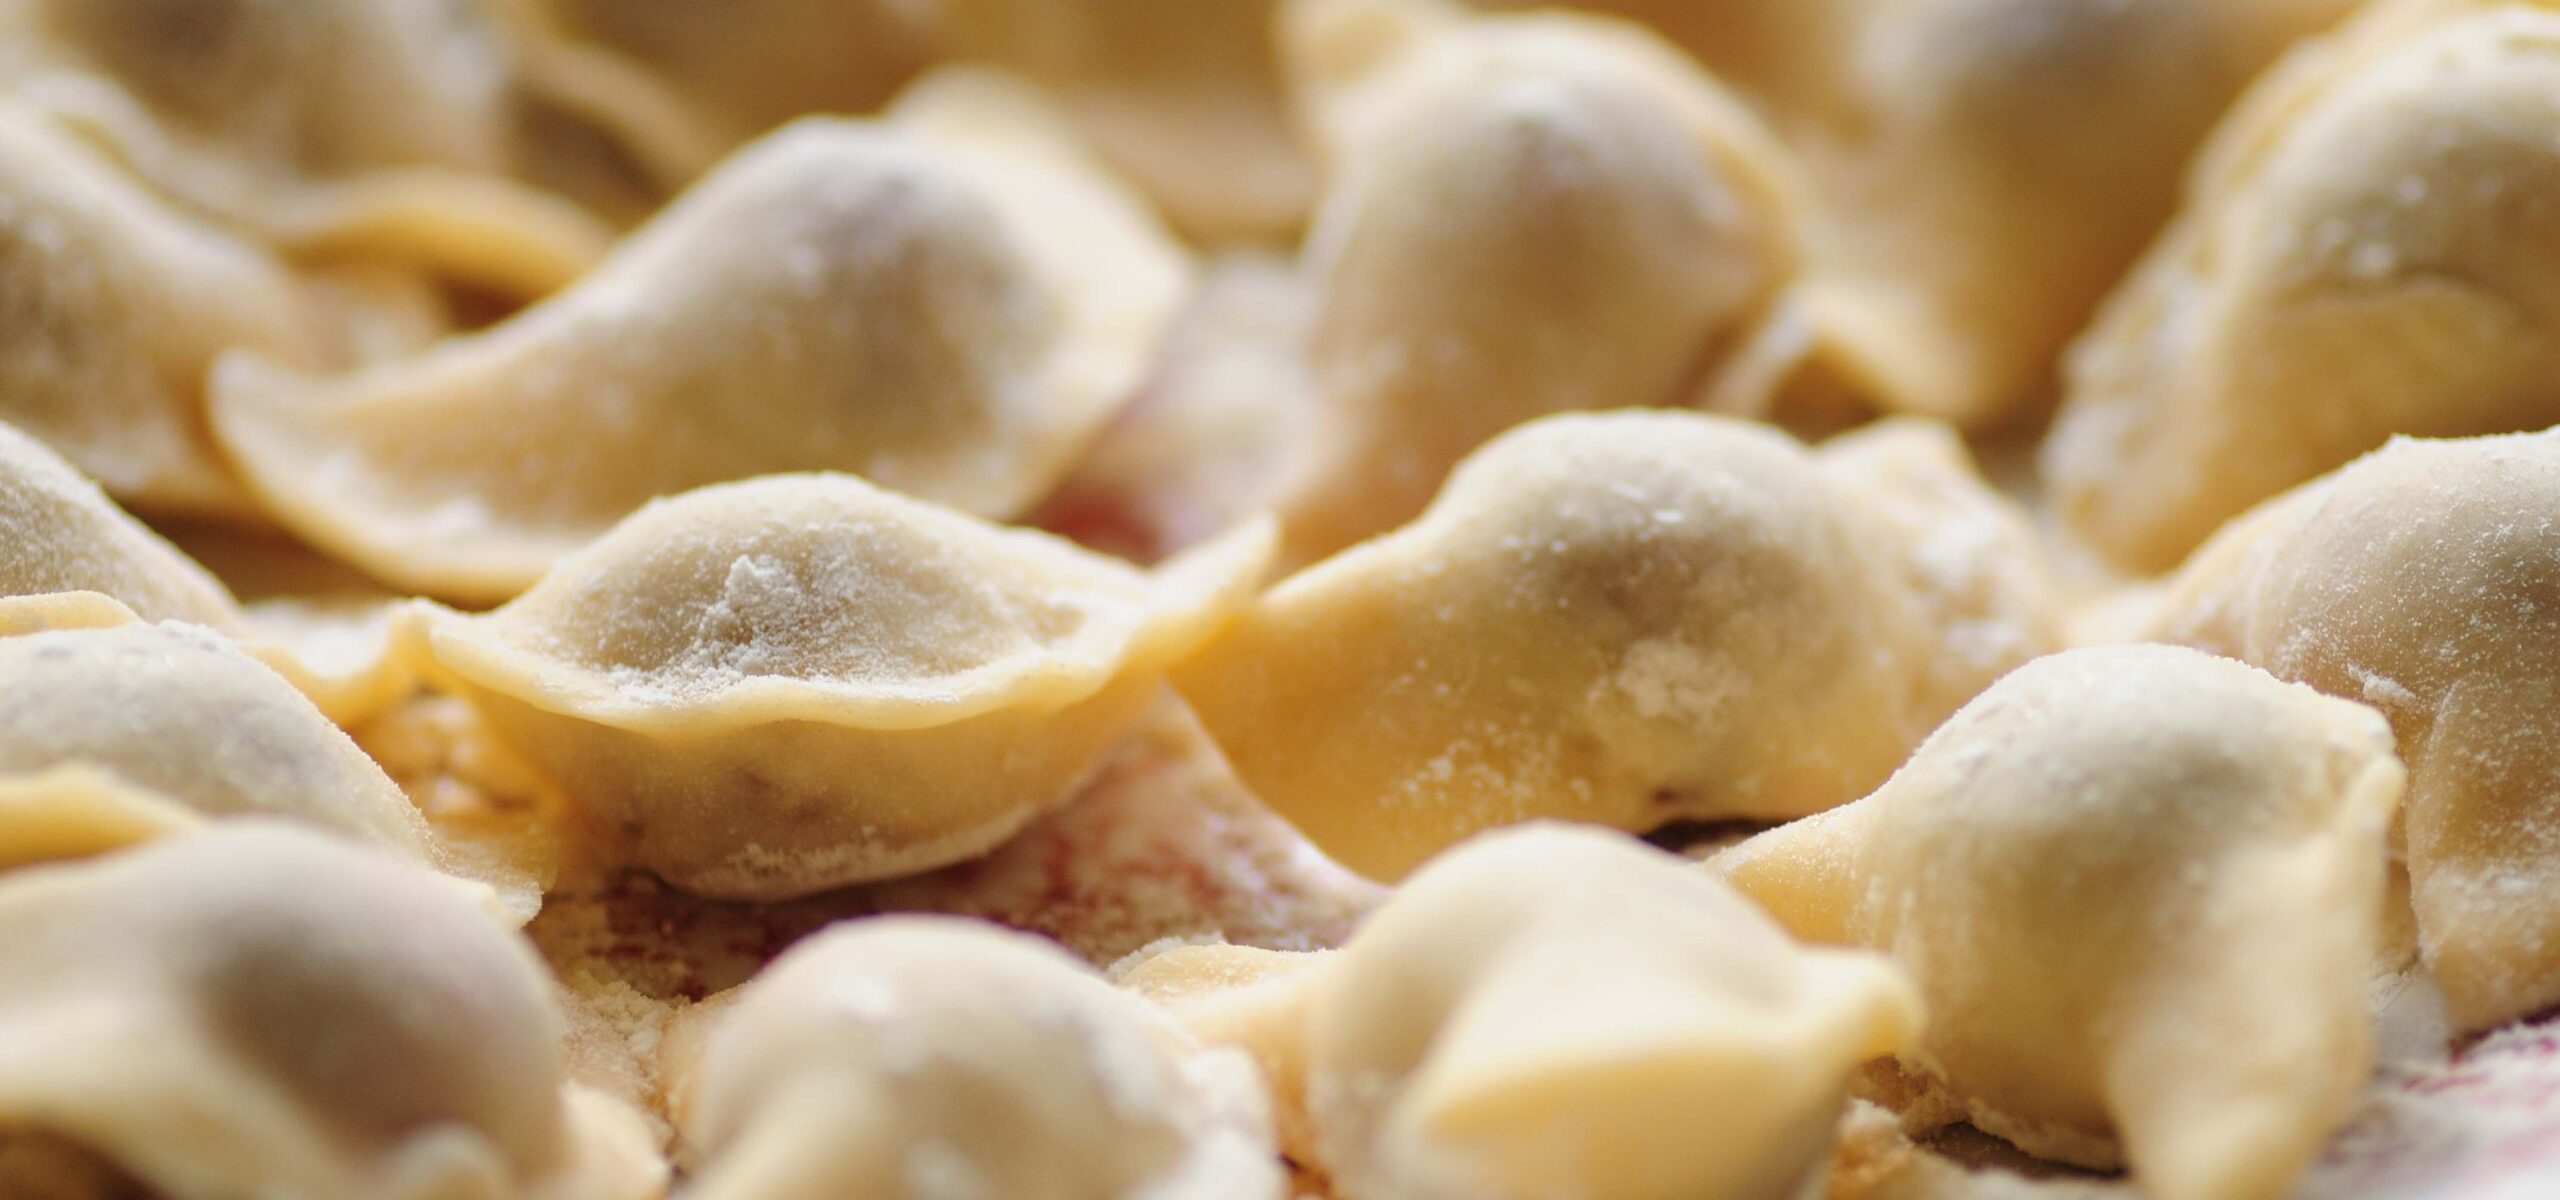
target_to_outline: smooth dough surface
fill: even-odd
[[[2560,479],[2560,433],[2400,442],[2256,509],[2207,546],[2172,581],[2141,636],[2191,644],[2248,660],[2284,678],[2376,706],[2390,718],[2410,772],[2404,835],[2421,948],[2457,1029],[2478,1031],[2560,1005],[2560,683]]]
[[[1801,937],[1879,948],[1911,972],[1933,1019],[1904,1066],[1927,1086],[1957,1101],[1951,1112],[2042,1157],[2101,1168],[2128,1163],[2137,1183],[2162,1200],[2268,1200],[2285,1195],[2352,1105],[2372,1059],[2366,989],[2385,898],[2386,836],[2405,778],[2380,714],[2191,649],[2150,646],[2070,651],[2022,666],[1957,713],[1876,793],[1854,804],[1758,835],[1716,860],[1719,870]]]
[[[266,1195],[362,1196],[396,1200],[637,1200],[661,1194],[665,1169],[618,1115],[564,1086],[560,1021],[533,952],[440,877],[334,840],[273,823],[243,822],[87,861],[0,874],[0,1133],[56,1137],[174,1200]]]
[[[1332,0],[1288,8],[1294,69],[1327,160],[1327,190],[1302,255],[1317,292],[1309,354],[1319,410],[1309,459],[1281,502],[1292,564],[1303,564],[1404,522],[1421,510],[1459,458],[1511,425],[1559,411],[1684,404],[1794,269],[1787,192],[1774,145],[1742,106],[1668,46],[1636,26],[1568,13],[1474,19],[1441,5],[1388,0]]]
[[[2560,118],[2560,13],[2541,5],[2428,1],[2378,5],[2336,37],[2271,73],[2227,123],[2202,160],[2184,213],[2074,350],[2064,407],[2044,452],[2044,472],[2067,526],[2127,568],[2165,570],[2247,506],[2343,464],[2396,434],[2450,436],[2538,429],[2560,419],[2560,269],[2559,147],[2546,134]]]
[[[1104,982],[1090,967],[1043,939],[960,918],[901,916],[844,922],[797,945],[711,1012],[693,1054],[682,1032],[675,1037],[676,1112],[685,1146],[698,1163],[692,1195],[703,1200],[931,1200],[954,1195],[1002,1196],[1010,1200],[1281,1200],[1283,1176],[1270,1136],[1267,1099],[1250,1063],[1232,1050],[1202,1050],[1157,1008]]]
[[[884,486],[999,518],[1035,503],[1134,388],[1187,283],[1189,262],[1133,197],[1091,165],[1025,90],[990,75],[941,75],[919,86],[887,121],[805,120],[743,149],[569,290],[487,331],[450,340],[424,355],[330,379],[306,380],[246,358],[226,360],[213,383],[216,430],[255,488],[296,532],[397,585],[461,601],[503,601],[648,499],[726,480],[797,470],[853,470]]]
[[[1550,417],[1507,433],[1468,458],[1421,520],[1282,581],[1175,678],[1247,785],[1345,866],[1388,880],[1471,832],[1535,816],[1571,818],[1640,831],[1681,819],[1785,818],[1821,810],[1873,789],[1936,722],[1999,674],[2057,638],[2023,526],[1973,476],[1952,439],[1893,426],[1843,448],[1840,468],[1763,425],[1688,413],[1633,412]]]
[[[1921,1009],[1909,982],[1871,953],[1800,947],[1734,891],[1682,860],[1607,831],[1542,824],[1482,835],[1420,869],[1338,952],[1297,956],[1213,946],[1171,949],[1128,969],[1123,985],[1161,999],[1201,1035],[1263,1056],[1286,1105],[1301,1105],[1311,1154],[1344,1200],[1776,1200],[1801,1194],[1821,1176],[1849,1081],[1861,1061],[1907,1047],[1920,1031]]]
[[[632,859],[691,891],[772,899],[921,870],[980,853],[1062,798],[1156,694],[1167,665],[1205,640],[1243,604],[1271,549],[1268,525],[1252,526],[1147,574],[1037,532],[1004,529],[842,476],[785,476],[708,488],[651,505],[562,563],[526,595],[483,617],[421,606],[402,617],[406,652],[459,688],[503,736],[585,806],[629,837]]]

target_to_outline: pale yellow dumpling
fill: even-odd
[[[2560,147],[2547,135],[2560,118],[2560,13],[2538,5],[2434,1],[2383,5],[2336,38],[2272,73],[2217,138],[2194,181],[2188,209],[2074,352],[2066,405],[2044,451],[2044,469],[2066,524],[2103,552],[2132,569],[2165,570],[2243,508],[2381,445],[2391,434],[2458,435],[2537,429],[2560,419],[2560,270],[2560,210],[2544,200],[2560,183]]]
[[[1274,23],[1284,0],[943,0],[936,31],[947,53],[1017,71],[1054,92],[1095,147],[1150,195],[1178,227],[1203,239],[1286,239],[1295,233],[1315,198],[1316,176],[1288,109]]]
[[[1711,73],[1788,119],[1822,110],[1841,101],[1839,76],[1850,67],[1846,49],[1859,17],[1883,6],[1869,0],[1574,0],[1562,6],[1604,13],[1644,24],[1694,58]],[[1468,0],[1476,7],[1502,11],[1559,7],[1541,0]]]
[[[1820,456],[1763,425],[1690,413],[1628,413],[1550,417],[1506,434],[1467,459],[1420,521],[1286,579],[1177,675],[1177,682],[1246,784],[1344,865],[1384,880],[1476,830],[1533,817],[1571,818],[1641,831],[1679,819],[1790,818],[1851,800],[1879,783],[1936,722],[2008,667],[2049,647],[2058,636],[2024,523],[1986,490],[1944,433],[1892,426]]]
[[[465,695],[508,741],[629,841],[629,858],[691,891],[774,899],[923,870],[982,852],[1061,799],[1158,692],[1165,667],[1207,638],[1243,603],[1271,548],[1267,525],[1248,529],[1147,574],[1038,532],[1003,529],[842,476],[786,476],[710,488],[651,505],[561,564],[525,596],[483,617],[422,606],[402,618],[408,652]]]
[[[2279,676],[2374,705],[2390,718],[2411,773],[2405,813],[2406,851],[2423,958],[2445,994],[2448,1016],[2460,1030],[2486,1029],[2560,1004],[2560,686],[2560,434],[2539,434],[2447,441],[2402,441],[2264,506],[2214,541],[2174,581],[2142,635],[2187,642],[2254,662]]]
[[[0,104],[0,306],[13,315],[0,329],[0,418],[57,449],[127,504],[152,511],[246,517],[253,508],[215,448],[204,423],[203,379],[215,356],[244,347],[291,363],[314,363],[323,352],[323,331],[306,313],[292,277],[270,257],[163,204],[88,150],[15,105]]]
[[[1487,835],[1454,849],[1416,873],[1337,953],[1293,956],[1216,946],[1172,949],[1128,968],[1123,984],[1162,1000],[1204,1037],[1245,1047],[1270,1065],[1285,1104],[1302,1106],[1308,1153],[1344,1200],[1757,1200],[1816,1193],[1851,1078],[1862,1061],[1908,1047],[1921,1029],[1921,1008],[1908,982],[1878,955],[1800,947],[1737,894],[1684,861],[1614,833],[1541,824]]]
[[[1284,1176],[1270,1137],[1267,1097],[1250,1063],[1231,1050],[1203,1051],[1157,1008],[1116,989],[1051,942],[984,923],[945,917],[887,917],[840,924],[799,944],[735,993],[701,1009],[703,1029],[674,1037],[672,1107],[693,1166],[695,1200],[931,1200],[960,1194],[1022,1200],[1281,1200]]]
[[[253,822],[167,839],[104,858],[0,873],[0,1143],[34,1136],[171,1200],[225,1200],[245,1196],[367,1197],[371,1200],[641,1200],[661,1194],[665,1174],[632,1115],[566,1085],[561,1064],[562,1023],[538,958],[462,893],[428,871],[289,827]]]
[[[2352,1104],[2372,1060],[2366,987],[2385,896],[2386,835],[2404,782],[2386,722],[2372,710],[2278,681],[2246,665],[2171,646],[2069,651],[2020,667],[1950,719],[1881,790],[1856,803],[1752,838],[1717,861],[1718,869],[1801,937],[1879,948],[1909,970],[1932,1014],[1928,1031],[1902,1065],[1947,1100],[1941,1120],[1967,1119],[2035,1154],[2090,1167],[2128,1166],[2145,1191],[2164,1200],[2271,1200],[2285,1195]]]
[[[2189,157],[2244,86],[2293,41],[2343,17],[2358,0],[1885,0],[1835,15],[1830,99],[1797,98],[1778,118],[1804,157],[1818,213],[1807,228],[1810,321],[1838,368],[1884,408],[1983,426],[2014,418],[2050,398],[2057,357],[2171,214]]]
[[[1320,410],[1308,460],[1281,503],[1291,563],[1304,564],[1415,516],[1461,457],[1510,425],[1560,411],[1686,404],[1793,273],[1794,252],[1775,147],[1743,108],[1671,48],[1633,25],[1567,14],[1471,19],[1451,8],[1406,0],[1325,0],[1289,8],[1295,66],[1329,159],[1326,194],[1303,254],[1317,293],[1309,359]]]
[[[115,773],[85,762],[28,771],[0,771],[0,872],[28,865],[95,856],[156,838],[202,829],[205,815],[155,791],[134,785]]]
[[[216,428],[254,487],[296,532],[392,583],[443,597],[488,603],[507,598],[650,498],[722,481],[793,470],[833,469],[990,517],[1012,516],[1038,500],[1135,387],[1187,281],[1188,260],[1135,201],[1063,140],[1030,97],[991,76],[936,76],[884,123],[808,119],[745,148],[571,289],[488,331],[454,339],[422,356],[327,380],[300,380],[256,361],[228,359],[214,381]]]
[[[600,253],[610,234],[575,206],[503,178],[511,150],[510,69],[495,29],[469,4],[448,0],[5,0],[0,3],[0,87],[100,144],[157,189],[201,211],[301,250],[412,259],[504,291],[538,294],[573,277]]]
[[[877,107],[919,71],[933,51],[932,29],[917,5],[899,0],[493,0],[518,39],[527,85],[609,128],[662,185],[681,185],[754,136],[801,115],[865,113]]]

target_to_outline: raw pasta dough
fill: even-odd
[[[483,617],[421,606],[401,618],[407,652],[458,688],[508,741],[630,841],[629,857],[681,887],[712,895],[772,899],[924,870],[981,853],[1062,798],[1159,691],[1165,666],[1204,641],[1243,604],[1271,548],[1268,524],[1248,528],[1146,574],[1040,533],[1002,529],[841,476],[786,476],[709,488],[651,505],[563,563],[525,596]]]
[[[1887,426],[1818,455],[1764,426],[1692,413],[1626,413],[1548,417],[1501,436],[1467,459],[1420,521],[1284,580],[1175,678],[1247,785],[1345,866],[1385,880],[1479,829],[1542,815],[1641,830],[1682,819],[1787,818],[1842,804],[1878,784],[1935,723],[2000,673],[2058,638],[2024,522],[1984,490],[1950,437],[1915,426]]]
[[[1164,1001],[1206,1038],[1244,1046],[1263,1059],[1287,1105],[1302,1105],[1308,1153],[1345,1200],[1765,1200],[1816,1193],[1849,1082],[1860,1062],[1907,1047],[1919,1033],[1922,1011],[1907,980],[1873,954],[1799,947],[1732,890],[1684,862],[1613,833],[1538,824],[1483,836],[1417,871],[1338,953],[1299,956],[1213,945],[1170,950],[1131,966],[1122,983]]]
[[[2287,679],[2378,706],[2392,721],[2411,774],[2405,812],[2406,851],[2422,953],[2445,995],[2448,1015],[2459,1030],[2485,1029],[2560,1005],[2560,626],[2560,433],[2449,441],[2402,441],[2238,519],[2173,580],[2142,636],[2183,642],[2245,659]]]
[[[562,1024],[538,958],[462,894],[429,872],[287,827],[253,821],[169,839],[101,859],[0,873],[0,1143],[23,1134],[57,1138],[174,1200],[283,1195],[421,1200],[641,1200],[661,1194],[665,1174],[632,1115],[566,1085],[561,1064]]]
[[[1320,410],[1307,461],[1282,502],[1290,563],[1302,564],[1400,524],[1420,511],[1459,458],[1508,426],[1557,411],[1682,404],[1792,273],[1794,252],[1777,152],[1746,111],[1675,51],[1635,26],[1568,14],[1472,19],[1441,5],[1398,0],[1331,0],[1290,7],[1293,58],[1328,159],[1327,193],[1303,254],[1318,293],[1309,353]]]
[[[394,584],[453,599],[491,603],[511,596],[649,498],[725,480],[794,470],[851,469],[885,486],[999,518],[1034,504],[1135,387],[1188,279],[1188,260],[1133,198],[1084,159],[1025,92],[992,76],[944,75],[919,86],[886,122],[807,119],[744,149],[569,290],[486,332],[454,339],[421,357],[326,380],[303,380],[249,359],[226,360],[213,383],[216,430],[255,488],[296,532]]]
[[[2428,0],[2380,5],[2335,39],[2270,75],[2219,134],[2200,166],[2186,212],[2081,342],[2071,366],[2067,401],[2045,450],[2044,467],[2062,517],[2078,534],[2127,567],[2165,570],[2246,506],[2338,466],[2396,434],[2460,435],[2540,428],[2560,419],[2560,209],[2547,201],[2560,184],[2560,147],[2548,135],[2560,118],[2560,14],[2539,6]]]
[[[732,996],[697,1010],[708,1030],[676,1038],[676,1112],[686,1144],[699,1161],[693,1200],[929,1200],[961,1194],[1024,1200],[1281,1200],[1283,1178],[1270,1138],[1267,1100],[1250,1064],[1232,1051],[1202,1051],[1155,1007],[1110,987],[1087,966],[1045,940],[965,919],[888,916],[842,924],[799,944]]]
[[[1933,1018],[1904,1065],[1958,1103],[1952,1113],[2046,1158],[2104,1168],[2125,1161],[2145,1191],[2164,1200],[2268,1200],[2285,1195],[2352,1104],[2372,1059],[2366,987],[2385,895],[2385,836],[2404,782],[2387,724],[2372,710],[2277,681],[2250,667],[2177,647],[2069,651],[2022,666],[1957,713],[1873,796],[1755,837],[1718,860],[1720,870],[1800,937],[1877,947],[1911,971]]]

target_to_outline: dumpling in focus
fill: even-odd
[[[2268,78],[2219,136],[2199,172],[2186,212],[2074,352],[2067,403],[2044,450],[2044,470],[2066,524],[2124,567],[2165,570],[2245,507],[2342,464],[2396,433],[2443,436],[2538,429],[2560,415],[2560,207],[2547,202],[2560,180],[2560,15],[2537,5],[2446,2],[2388,4]]]
[[[510,151],[509,66],[495,32],[469,4],[437,0],[0,0],[0,86],[98,142],[154,187],[192,207],[301,250],[418,260],[501,290],[537,295],[566,281],[598,256],[611,235],[575,206],[504,179]]]
[[[1848,1087],[1861,1062],[1911,1046],[1922,1016],[1910,984],[1877,955],[1800,947],[1739,895],[1684,861],[1615,834],[1541,824],[1487,835],[1453,850],[1416,873],[1338,952],[1303,956],[1204,945],[1165,951],[1126,970],[1122,984],[1162,1000],[1205,1037],[1258,1054],[1310,1140],[1287,1148],[1326,1173],[1343,1200],[1755,1200],[1817,1193]]]
[[[2006,669],[2051,646],[2060,636],[2025,524],[1974,477],[1953,439],[1894,426],[1819,456],[1763,425],[1697,414],[1646,412],[1549,417],[1504,435],[1468,458],[1421,520],[1282,581],[1175,678],[1245,783],[1346,867],[1387,880],[1474,831],[1533,817],[1572,818],[1638,832],[1683,819],[1785,819],[1844,803],[1879,784],[1931,727]]]
[[[1557,411],[1683,405],[1707,381],[1793,273],[1794,252],[1775,149],[1745,110],[1671,48],[1635,26],[1567,14],[1471,19],[1441,5],[1399,0],[1330,0],[1289,8],[1297,72],[1330,162],[1326,196],[1304,252],[1317,292],[1310,361],[1320,405],[1311,456],[1283,502],[1289,562],[1300,565],[1407,521],[1422,509],[1459,458],[1510,426]]]
[[[2245,665],[2170,646],[2072,651],[2020,667],[1958,713],[1882,789],[1855,804],[1756,836],[1717,861],[1720,870],[1800,937],[1879,948],[1911,971],[1933,1019],[1903,1067],[1946,1100],[1938,1120],[1966,1119],[2047,1159],[2100,1168],[2126,1163],[2146,1193],[2167,1200],[2266,1200],[2285,1195],[2353,1103],[2372,1061],[2366,987],[2385,899],[2386,837],[2404,779],[2386,723],[2372,710],[2281,682]]]
[[[663,186],[680,186],[711,167],[735,146],[803,114],[865,114],[881,105],[925,64],[932,49],[931,31],[912,3],[896,0],[503,0],[493,5],[513,26],[528,86],[608,128]]]
[[[1206,240],[1292,238],[1314,199],[1316,177],[1286,103],[1275,24],[1282,0],[943,0],[937,31],[948,52],[1015,71],[1054,92],[1094,147],[1151,196],[1177,227]]]
[[[711,895],[771,899],[916,872],[980,854],[1062,799],[1159,692],[1164,668],[1211,636],[1244,602],[1271,548],[1267,523],[1238,532],[1148,574],[1037,532],[1003,529],[842,476],[785,476],[709,488],[647,506],[505,607],[478,617],[422,605],[401,619],[406,651],[464,695],[507,741],[629,841],[628,857],[681,887]]]
[[[63,766],[88,766],[210,817],[264,814],[306,822],[497,887],[510,910],[528,916],[538,905],[542,883],[522,867],[484,861],[440,840],[399,786],[285,679],[211,630],[172,622],[54,630],[0,637],[0,774],[32,773]]]
[[[298,534],[399,586],[463,601],[502,601],[651,498],[740,477],[830,468],[989,517],[1010,517],[1038,501],[1134,388],[1187,283],[1188,260],[1133,198],[1089,163],[1021,90],[991,77],[946,75],[923,85],[885,122],[802,121],[741,151],[569,290],[489,330],[451,340],[424,356],[326,380],[303,380],[246,358],[225,361],[214,382],[215,427],[256,490]]]
[[[840,924],[797,945],[728,999],[700,1009],[702,1027],[675,1037],[673,1112],[695,1164],[692,1200],[929,1200],[962,1194],[1024,1200],[1281,1200],[1283,1175],[1270,1139],[1267,1098],[1250,1064],[1232,1051],[1203,1051],[1152,1005],[1111,987],[1085,965],[1047,941],[975,921],[935,917],[887,917]]]
[[[206,428],[203,386],[215,356],[236,346],[294,363],[315,363],[323,351],[323,331],[309,318],[292,277],[270,257],[163,204],[81,146],[16,106],[0,104],[0,310],[12,315],[0,325],[0,418],[56,448],[126,503],[149,511],[251,518],[255,508],[226,467]]]
[[[122,1182],[129,1193],[188,1200],[249,1196],[367,1197],[382,1200],[641,1200],[661,1194],[666,1175],[635,1115],[565,1083],[561,1019],[533,952],[434,874],[292,828],[252,822],[171,839],[100,859],[0,874],[0,1156],[14,1147],[54,1161],[62,1171]]]
[[[2560,432],[2450,441],[2399,441],[2335,474],[2270,502],[2209,544],[2173,582],[2145,636],[2185,642],[2245,659],[2282,677],[2377,706],[2391,719],[2410,772],[2405,818],[2406,851],[2422,954],[2445,994],[2448,1016],[2460,1031],[2481,1030],[2560,1005],[2560,622]]]
[[[2188,158],[2246,84],[2291,43],[2343,17],[2359,0],[1899,0],[1864,6],[1837,41],[1833,82],[1842,92],[1821,108],[1804,99],[1780,118],[1806,160],[1819,215],[1808,225],[1811,321],[1839,369],[1888,410],[1936,416],[1972,426],[1996,425],[2049,398],[2058,355],[2171,214]]]

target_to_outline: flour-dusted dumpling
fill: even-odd
[[[1800,107],[1788,127],[1808,166],[1819,211],[1808,232],[1812,321],[1842,371],[1885,408],[1987,426],[2047,400],[2058,355],[2171,214],[2189,156],[2244,86],[2291,42],[2343,16],[2357,0],[1898,0],[1862,6],[1837,44],[1836,95],[1825,107]]]
[[[1681,819],[1792,818],[1854,799],[1882,781],[1929,729],[2003,670],[2048,647],[2057,635],[2035,587],[2017,612],[1985,546],[2027,546],[1967,509],[1999,510],[1949,441],[1953,464],[1942,485],[1918,486],[1926,456],[1901,458],[1914,477],[1897,483],[1867,460],[1902,456],[1886,443],[1852,453],[1853,470],[1836,472],[1783,434],[1743,421],[1685,413],[1624,413],[1549,417],[1502,436],[1466,460],[1421,520],[1282,581],[1176,678],[1245,783],[1342,863],[1390,879],[1470,832],[1536,816],[1571,818],[1640,831]]]
[[[2094,1167],[2127,1164],[2148,1193],[2166,1200],[2265,1200],[2285,1194],[2353,1102],[2372,1058],[2366,988],[2385,898],[2386,836],[2404,782],[2387,723],[2375,712],[2189,649],[2156,646],[2068,651],[2016,670],[1950,719],[1881,790],[1855,804],[1756,836],[1717,861],[1721,871],[1801,937],[1879,948],[1910,970],[1932,1014],[1926,1037],[1900,1061],[1917,1079],[1953,1101],[1946,1111],[2048,1158]]]
[[[228,640],[197,625],[132,623],[126,622],[0,636],[0,774],[31,773],[64,766],[89,766],[212,818],[262,814],[303,821],[494,885],[511,911],[528,916],[539,904],[540,882],[513,866],[482,861],[444,843],[393,781],[289,681]]]
[[[248,359],[226,360],[214,381],[215,425],[252,485],[297,532],[395,584],[459,600],[502,601],[650,498],[726,480],[793,470],[847,469],[885,486],[993,517],[1011,516],[1037,501],[1135,387],[1187,281],[1188,260],[1133,199],[1083,159],[1019,90],[987,76],[943,76],[920,87],[889,122],[802,121],[741,151],[571,289],[492,329],[452,340],[422,357],[327,380],[302,380]]]
[[[1331,161],[1328,192],[1304,253],[1317,293],[1310,362],[1321,406],[1311,459],[1283,502],[1290,562],[1310,561],[1412,518],[1463,455],[1509,426],[1558,411],[1682,404],[1791,275],[1794,254],[1774,148],[1746,111],[1670,48],[1634,26],[1566,14],[1474,19],[1416,0],[1328,0],[1291,7],[1296,60]]]
[[[2422,955],[2444,992],[2448,1017],[2461,1031],[2484,1029],[2560,1005],[2560,615],[2560,434],[2547,433],[2449,441],[2402,441],[2266,505],[2207,547],[2174,581],[2144,635],[2183,641],[2246,659],[2286,679],[2377,706],[2390,718],[2411,773],[2405,811],[2406,851]]]
[[[1232,1051],[1203,1051],[1158,1009],[1105,983],[1092,969],[1047,941],[979,922],[944,917],[887,917],[841,924],[794,947],[716,1010],[692,1039],[677,1037],[674,1114],[695,1167],[695,1200],[936,1200],[959,1195],[1015,1200],[1280,1200],[1284,1175],[1270,1139],[1268,1102],[1249,1062]]]
[[[13,314],[0,327],[0,418],[58,449],[125,502],[154,511],[244,515],[252,509],[206,433],[203,378],[214,357],[228,348],[249,348],[290,362],[312,362],[320,355],[322,330],[308,318],[290,275],[269,257],[164,205],[78,144],[16,106],[0,105],[0,310]]]
[[[1338,953],[1294,956],[1203,946],[1167,951],[1125,970],[1123,984],[1163,1000],[1203,1037],[1244,1047],[1274,1066],[1283,1105],[1301,1105],[1312,1157],[1344,1200],[1754,1200],[1816,1193],[1849,1084],[1860,1062],[1911,1046],[1922,1018],[1912,986],[1877,955],[1797,946],[1737,893],[1683,861],[1613,833],[1542,824],[1487,835],[1452,850],[1415,874]]]
[[[1156,200],[1176,226],[1206,239],[1286,239],[1295,234],[1313,201],[1317,180],[1288,108],[1274,27],[1281,0],[943,0],[937,32],[948,52],[1017,71],[1054,92],[1095,147]]]
[[[927,869],[981,853],[1062,798],[1157,694],[1165,667],[1212,635],[1245,600],[1271,549],[1268,525],[1258,525],[1176,560],[1152,576],[1038,532],[1003,529],[842,476],[784,476],[707,488],[646,507],[500,610],[473,617],[424,605],[402,618],[408,651],[461,690],[508,741],[630,841],[630,859],[689,889],[714,895],[779,898]]]
[[[463,0],[0,0],[0,87],[93,139],[160,190],[204,212],[305,251],[408,257],[503,290],[537,294],[568,280],[600,254],[610,234],[573,205],[503,179],[510,152],[509,69],[494,30]]]
[[[2560,147],[2547,134],[2560,117],[2560,13],[2537,5],[2443,2],[2389,5],[2270,76],[2210,149],[2183,216],[2074,352],[2067,402],[2045,451],[2044,469],[2066,523],[2126,567],[2165,570],[2243,508],[2404,434],[2462,435],[2542,428],[2560,419],[2560,270],[2560,210],[2542,199],[2560,185]]]
[[[606,127],[663,185],[680,185],[710,167],[732,148],[777,125],[807,114],[858,114],[877,108],[924,65],[934,46],[920,7],[902,0],[541,0],[496,0],[521,44],[527,85]]]
[[[660,1194],[665,1174],[632,1115],[564,1083],[560,1021],[538,958],[462,893],[428,871],[289,827],[256,821],[172,838],[104,858],[0,873],[0,1141],[32,1134],[170,1200],[219,1200],[247,1196],[367,1197],[382,1200],[640,1200]]]

